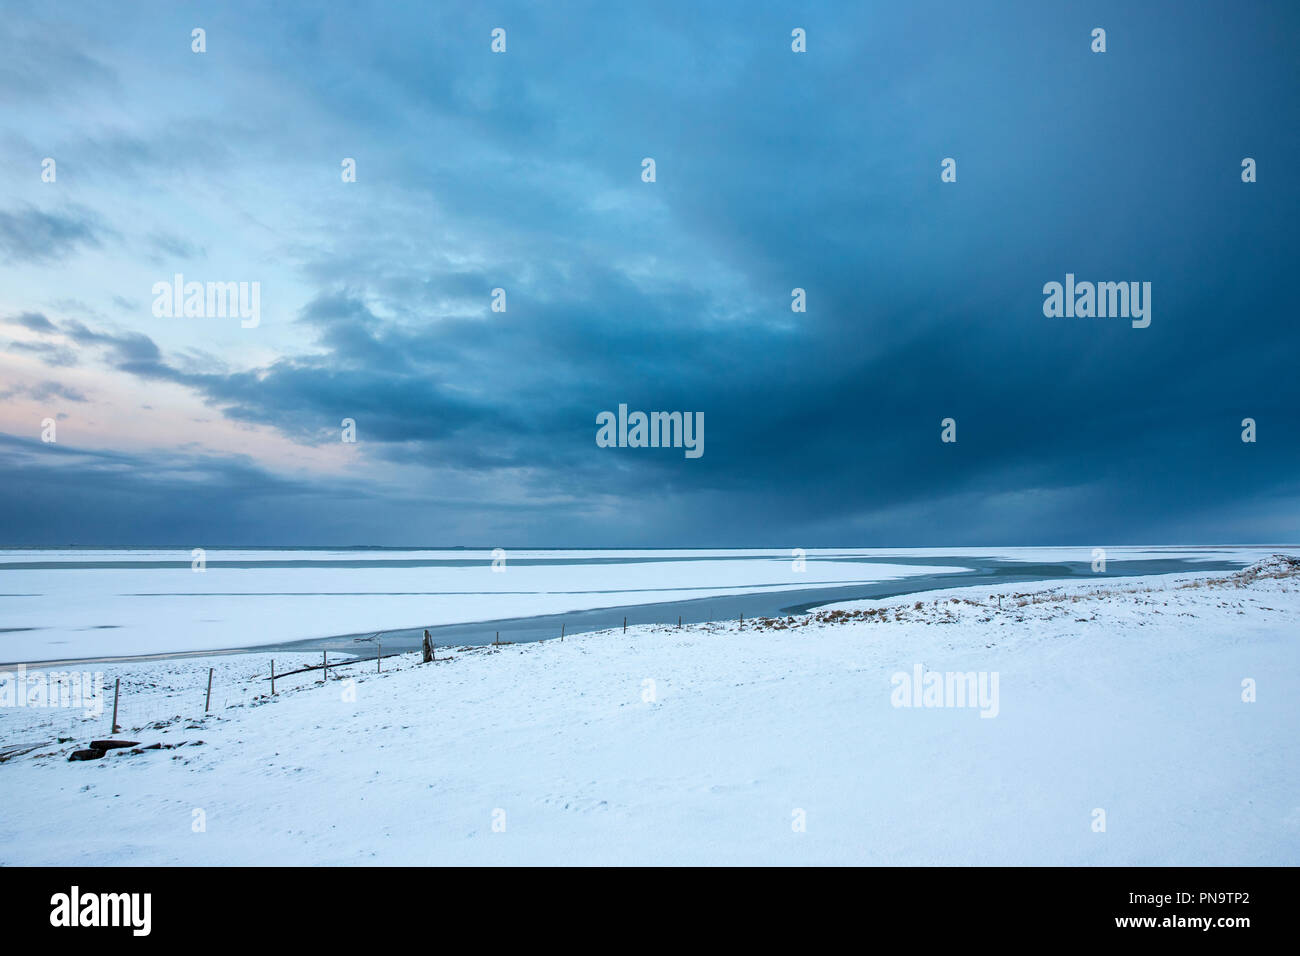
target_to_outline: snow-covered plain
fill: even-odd
[[[0,550],[0,662],[69,660],[251,647],[346,634],[463,623],[724,595],[882,581],[965,570],[963,561],[988,558],[1021,563],[1090,562],[1089,548],[957,549],[808,549],[803,570],[797,570],[790,550],[541,551],[511,549],[494,569],[494,553],[487,550],[206,550],[203,573],[191,570],[191,552],[174,550]],[[1268,549],[1108,548],[1110,561],[1161,559],[1253,561],[1269,553]],[[898,564],[899,559],[941,560],[944,566]]]
[[[0,662],[44,661],[248,647],[343,634],[498,619],[767,590],[893,580],[913,575],[961,571],[962,567],[909,566],[862,559],[808,562],[806,571],[795,571],[788,552],[511,552],[495,572],[492,552],[227,552],[207,551],[204,571],[194,572],[188,552],[0,551]],[[88,562],[110,565],[169,561],[173,567],[81,567]],[[415,566],[379,566],[379,562],[412,561]],[[556,564],[525,564],[535,558],[562,560]],[[25,561],[56,567],[14,568]],[[272,562],[300,561],[305,566],[283,567]]]
[[[1300,861],[1300,773],[1294,749],[1300,726],[1300,577],[1289,563],[1275,560],[1261,573],[1205,573],[1051,585],[1016,585],[995,597],[987,586],[926,593],[923,600],[866,601],[788,619],[605,632],[518,646],[453,650],[449,660],[422,666],[415,656],[342,668],[322,685],[316,672],[281,679],[276,698],[265,698],[265,655],[127,663],[105,667],[106,683],[122,678],[125,738],[166,748],[69,763],[68,753],[107,731],[108,718],[12,707],[0,709],[0,737],[13,755],[0,766],[0,862],[14,864],[547,864],[1295,864]],[[988,720],[977,707],[899,707],[898,676],[919,668],[997,675],[997,715]],[[213,716],[201,715],[208,667],[215,667]],[[58,722],[75,740],[45,743]]]

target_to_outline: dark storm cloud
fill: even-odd
[[[329,484],[295,481],[276,476],[246,459],[169,453],[165,462],[155,455],[81,449],[0,435],[0,484],[7,492],[0,500],[0,520],[6,528],[6,542],[12,546],[60,544],[101,545],[183,544],[187,547],[214,546],[260,539],[268,525],[272,536],[293,533],[314,510],[354,506],[366,500],[367,490],[342,482]]]
[[[327,229],[296,237],[291,250],[314,294],[295,319],[310,341],[255,369],[176,360],[147,336],[60,323],[69,338],[125,373],[188,387],[232,420],[270,426],[301,443],[337,442],[340,419],[355,418],[362,452],[397,465],[457,469],[489,479],[511,474],[522,497],[560,495],[569,503],[529,508],[516,500],[456,504],[516,531],[513,541],[571,544],[1008,544],[1289,539],[1296,537],[1300,331],[1291,316],[1298,187],[1285,170],[1300,143],[1300,99],[1284,37],[1296,29],[1294,9],[1102,5],[1082,15],[1037,4],[920,3],[883,9],[746,6],[743,14],[687,4],[501,11],[511,52],[492,58],[481,17],[387,5],[350,30],[326,12],[302,8],[257,36],[277,53],[284,87],[310,97],[314,111],[272,130],[245,116],[252,138],[221,136],[214,168],[260,162],[296,138],[357,143],[365,202],[338,201]],[[675,451],[596,448],[594,415],[624,402],[632,409],[705,412],[705,455],[691,462]],[[1042,287],[1072,272],[1081,279],[1151,281],[1153,324],[1044,317]],[[196,170],[194,151],[107,132],[129,167]],[[304,520],[300,539],[331,540],[329,513]],[[789,52],[791,26],[808,28],[809,54]],[[1110,51],[1090,53],[1089,30],[1106,26]],[[1260,182],[1240,182],[1242,157],[1260,160]],[[957,419],[958,443],[940,443],[940,419]],[[658,182],[639,181],[641,157],[657,159]],[[1239,441],[1244,417],[1259,421],[1259,443]],[[957,159],[958,182],[941,184],[939,161]],[[791,288],[807,289],[808,312],[790,312]],[[508,312],[488,311],[494,287],[508,290]],[[391,513],[446,504],[390,500]]]

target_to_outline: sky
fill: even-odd
[[[1294,45],[1300,9],[1286,2],[1052,3],[426,3],[6,3],[0,35],[0,546],[239,546],[791,547],[1275,543],[1300,542],[1300,325],[1295,318],[1300,100]],[[596,417],[619,408],[703,414],[704,454],[691,459],[679,448],[599,447]],[[1151,282],[1151,322],[1044,315],[1044,285],[1077,281]],[[260,308],[254,328],[229,315],[156,315],[154,286],[179,274],[196,282],[257,282]]]

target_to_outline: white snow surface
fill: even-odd
[[[1277,561],[1266,574],[1197,574],[1009,587],[996,598],[988,586],[926,593],[923,600],[860,602],[784,620],[601,632],[532,644],[450,651],[450,659],[422,666],[415,655],[342,667],[321,684],[318,671],[279,679],[276,697],[266,697],[269,657],[259,654],[103,665],[106,685],[122,680],[121,737],[166,748],[69,763],[68,753],[107,733],[108,720],[63,708],[0,707],[0,864],[956,864],[1293,865],[1300,861],[1300,774],[1294,752],[1300,724],[1300,589],[1294,568]],[[894,676],[926,670],[998,674],[998,714],[989,720],[971,707],[898,707]],[[201,714],[209,667],[215,668],[212,716]],[[319,657],[276,658],[278,672]],[[1256,701],[1242,700],[1246,680],[1254,681]],[[1095,831],[1096,810],[1105,810],[1105,831]]]
[[[191,571],[191,552],[175,550],[0,550],[0,662],[69,660],[251,647],[337,635],[492,620],[721,595],[881,581],[964,570],[962,558],[991,557],[1028,563],[1092,560],[1091,548],[963,548],[955,549],[807,549],[805,570],[796,571],[791,549],[746,549],[635,551],[507,550],[504,571],[494,572],[491,550],[207,550],[205,571]],[[1109,561],[1167,558],[1252,561],[1271,553],[1267,548],[1107,548]],[[890,558],[936,558],[952,564],[941,567],[892,564]],[[415,567],[354,567],[381,561],[427,562]],[[165,568],[125,567],[129,562],[173,563]],[[306,562],[305,567],[268,567],[272,561]],[[521,563],[539,557],[564,563],[543,565]],[[90,562],[125,565],[120,568],[84,567]],[[12,567],[37,562],[55,567]]]
[[[0,552],[0,662],[52,661],[249,647],[336,635],[489,620],[729,594],[891,580],[917,575],[962,571],[962,567],[907,566],[867,560],[807,562],[805,571],[795,571],[789,554],[745,561],[728,552],[706,552],[703,560],[599,564],[597,557],[634,557],[628,553],[578,552],[510,552],[502,571],[493,572],[491,552],[207,552],[204,572],[192,571],[188,552],[15,552]],[[475,560],[469,566],[344,567],[343,560]],[[130,561],[178,561],[175,568],[78,568],[87,561]],[[57,569],[4,568],[20,560],[67,563]],[[518,559],[560,555],[566,564],[529,566]],[[311,560],[308,567],[265,567],[256,561]],[[249,567],[212,566],[223,560],[253,562]]]

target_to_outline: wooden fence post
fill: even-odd
[[[272,695],[275,695],[275,682],[274,661],[272,658],[270,662],[271,678],[271,691]]]
[[[564,638],[565,632],[565,626],[563,622],[562,623],[562,628],[560,638],[561,636],[561,638],[562,643]]]
[[[624,635],[626,633],[627,625],[627,620],[626,615],[623,620],[623,631]]]
[[[210,667],[205,702],[205,715],[210,711],[210,700],[213,672],[213,668]]]
[[[121,731],[117,721],[118,713],[118,701],[120,689],[120,678],[115,678],[115,691],[114,704],[111,729],[111,733],[115,734]]]
[[[382,643],[380,640],[377,644],[377,673],[382,673]]]

